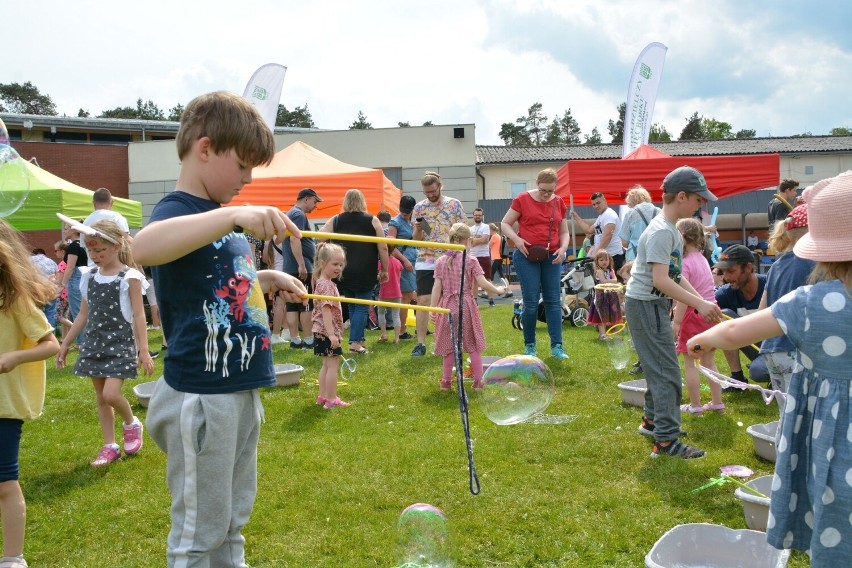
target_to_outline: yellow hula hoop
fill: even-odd
[[[314,294],[306,294],[301,297],[316,300],[324,300],[336,302],[340,302],[394,308],[403,308],[445,314],[449,314],[450,310],[445,308],[407,304],[402,304],[398,302],[388,302],[376,300],[369,300],[353,298],[349,298],[342,296],[334,296]]]
[[[626,326],[626,322],[621,322],[623,323],[618,323],[612,326],[606,330],[605,334],[610,337],[614,336],[623,331]]]
[[[775,199],[776,198],[785,205],[788,209],[788,210],[792,210],[794,208],[793,207],[790,203],[786,201],[786,199],[779,194],[774,194]]]

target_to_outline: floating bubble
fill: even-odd
[[[615,370],[622,370],[626,368],[629,362],[631,355],[631,351],[629,338],[624,334],[620,334],[610,337],[607,345],[611,362]]]
[[[546,409],[552,400],[555,389],[554,377],[549,368],[537,357],[525,355],[512,355],[493,362],[483,374],[483,387],[480,403],[484,413],[490,420],[499,425],[517,424]]]
[[[400,564],[407,567],[430,568],[447,568],[451,566],[448,550],[448,531],[446,518],[441,510],[431,505],[423,503],[416,503],[404,509],[399,518],[397,526]]]
[[[9,144],[0,144],[0,218],[9,217],[21,208],[29,196],[29,174],[24,160]]]

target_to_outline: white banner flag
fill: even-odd
[[[279,64],[270,63],[262,66],[253,74],[246,87],[243,96],[257,108],[270,129],[273,133],[284,79],[287,67]]]
[[[653,42],[644,48],[637,60],[632,73],[627,96],[624,123],[622,157],[626,156],[643,144],[647,144],[652,124],[652,117],[659,84],[662,73],[667,47],[661,43]]]

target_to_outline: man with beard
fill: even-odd
[[[427,171],[421,179],[421,185],[426,198],[416,204],[412,213],[414,220],[413,239],[436,243],[449,243],[449,233],[453,224],[467,221],[463,206],[459,200],[442,195],[442,178],[438,173]],[[434,271],[437,260],[445,251],[441,249],[429,248],[420,248],[415,266],[417,287],[417,304],[426,306],[430,304],[434,278]],[[416,314],[416,326],[417,344],[412,352],[412,356],[422,356],[426,354],[425,340],[427,332],[429,314],[419,309]]]
[[[766,275],[755,273],[755,255],[744,245],[736,244],[729,247],[721,254],[720,259],[714,268],[722,272],[724,284],[715,293],[717,303],[725,315],[735,319],[758,310],[766,282]],[[769,380],[769,376],[765,361],[753,347],[749,346],[740,349],[751,362],[749,368],[751,379],[758,382],[765,382]],[[737,349],[724,352],[733,378],[744,382],[748,382],[744,375]]]

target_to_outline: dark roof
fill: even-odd
[[[782,155],[836,153],[852,153],[852,136],[809,136],[807,137],[786,137],[739,139],[710,139],[652,143],[652,147],[672,156],[702,156],[725,155],[762,154],[778,153]],[[563,163],[570,160],[607,159],[617,159],[621,157],[622,146],[618,144],[597,144],[593,145],[550,146],[476,146],[477,158],[477,165],[513,163]]]

